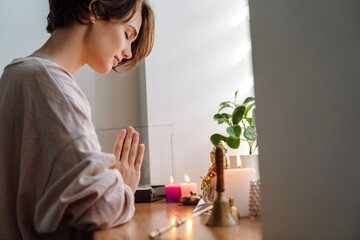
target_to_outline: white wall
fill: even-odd
[[[20,0],[15,2],[11,0],[0,0],[0,74],[2,73],[5,66],[11,62],[14,58],[23,57],[31,54],[42,45],[49,36],[45,29],[47,23],[46,19],[48,12],[48,1],[32,1]]]
[[[240,90],[239,96],[243,98],[253,93],[253,86],[251,62],[251,50],[250,43],[247,1],[243,0],[221,1],[211,0],[200,0],[196,1],[188,0],[155,0],[150,1],[155,11],[156,25],[155,45],[152,54],[145,60],[146,68],[147,100],[148,121],[149,125],[171,124],[174,126],[173,163],[175,181],[184,182],[184,174],[189,174],[192,182],[197,182],[200,191],[201,176],[205,176],[211,163],[209,154],[213,147],[209,139],[214,132],[225,133],[225,127],[216,123],[212,118],[217,111],[220,102],[227,100],[232,100],[236,90]],[[150,135],[150,145],[153,139]],[[159,172],[162,166],[158,166]],[[247,153],[247,149],[243,153]]]
[[[95,73],[94,89],[95,89],[93,98],[96,99],[93,108],[94,123],[97,129],[122,127],[130,125],[137,126],[141,125],[140,116],[139,80],[139,73],[137,67],[129,71],[116,72],[112,71],[110,73],[103,75],[104,74]]]
[[[360,1],[324,0],[289,1],[285,0],[254,0],[250,2],[255,84],[257,101],[257,122],[260,150],[259,154],[262,185],[262,220],[264,239],[319,240],[317,239],[336,240],[341,239],[356,240],[360,239],[360,163],[359,159],[360,117],[360,80]]]

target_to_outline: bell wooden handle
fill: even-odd
[[[217,192],[224,192],[224,163],[223,150],[221,146],[218,146],[216,149],[215,153],[216,171],[217,180],[216,189]]]

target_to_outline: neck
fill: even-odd
[[[45,44],[41,48],[34,52],[34,53],[42,55],[48,58],[52,61],[66,69],[69,73],[73,74],[75,72],[85,64],[86,64],[86,58],[85,43],[84,39],[87,32],[87,27],[89,26],[75,23],[74,25],[69,28],[57,28],[52,34]]]

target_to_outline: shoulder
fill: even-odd
[[[4,70],[4,74],[9,74],[13,76],[13,78],[20,77],[26,77],[23,79],[46,79],[53,78],[53,80],[58,80],[60,77],[62,80],[66,79],[72,81],[74,81],[71,75],[63,68],[51,61],[45,58],[31,55],[27,57],[14,59],[10,64],[6,66]]]
[[[44,57],[36,55],[32,55],[22,58],[14,59],[10,64],[5,67],[0,83],[4,84],[8,87],[12,85],[12,89],[22,89],[21,91],[31,97],[37,99],[46,97],[47,101],[53,99],[57,101],[68,102],[75,108],[83,108],[84,111],[89,112],[90,108],[86,97],[78,86],[70,73],[64,68]]]
[[[35,55],[31,55],[27,57],[14,59],[10,64],[5,67],[1,81],[6,82],[8,86],[15,86],[32,91],[49,92],[53,94],[60,94],[67,98],[71,98],[75,95],[82,95],[82,94],[71,74],[65,69],[57,64],[46,58]]]
[[[59,82],[65,81],[66,82],[72,82],[74,81],[71,76],[63,69],[59,66],[47,59],[31,56],[26,57],[14,59],[10,64],[5,67],[1,79],[2,82],[8,86],[21,87],[19,88],[28,89],[26,88],[32,89],[37,88],[37,90],[42,90],[38,88],[49,88],[56,89]]]
[[[16,59],[15,59],[9,64],[4,68],[4,71],[2,76],[2,80],[5,81],[5,80],[13,82],[19,82],[20,80],[24,80],[24,78],[22,77],[30,78],[37,75],[42,72],[46,72],[42,64],[38,61],[34,59],[24,58],[18,58]]]
[[[14,59],[10,64],[6,66],[0,81],[0,85],[5,86],[8,90],[15,91],[19,90],[21,94],[25,94],[29,98],[40,101],[49,101],[53,100],[59,102],[67,102],[73,106],[73,108],[83,108],[84,111],[88,112],[90,111],[90,107],[86,98],[78,86],[70,73],[62,67],[48,59],[41,56],[31,55],[23,58]]]

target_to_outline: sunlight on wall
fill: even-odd
[[[219,1],[213,0],[201,0],[197,1],[185,0],[181,1],[171,0],[154,0],[150,2],[154,8],[156,19],[156,28],[155,43],[153,51],[145,61],[146,69],[148,124],[153,125],[170,124],[174,126],[173,158],[174,162],[174,179],[181,179],[186,172],[199,187],[201,180],[199,176],[205,175],[210,163],[209,154],[212,149],[212,145],[209,139],[214,132],[225,133],[225,127],[216,123],[212,117],[217,111],[220,102],[233,99],[235,91],[239,90],[239,97],[254,96],[251,57],[251,44],[249,30],[249,13],[248,2],[244,0]],[[161,174],[161,168],[151,174]],[[157,141],[156,136],[148,141]]]

